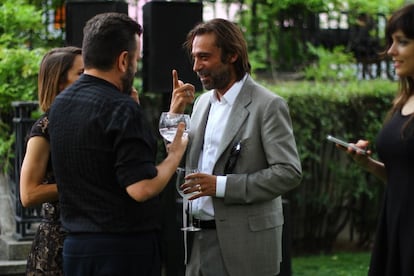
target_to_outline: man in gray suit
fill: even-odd
[[[200,173],[190,175],[182,186],[186,193],[198,191],[197,195],[191,197],[194,218],[202,230],[195,233],[186,272],[186,276],[267,276],[279,274],[282,257],[282,233],[283,217],[281,196],[299,185],[302,176],[300,163],[287,104],[282,98],[256,83],[251,77],[246,43],[240,30],[235,24],[223,19],[214,19],[196,26],[189,33],[185,44],[193,59],[193,69],[198,75],[205,89],[209,91],[198,97],[193,106],[186,161],[186,167],[198,167]],[[193,93],[175,89],[169,111],[183,113],[185,106],[194,98]],[[181,86],[175,71],[173,75],[174,88]]]

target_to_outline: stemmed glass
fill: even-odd
[[[162,112],[160,117],[159,124],[159,131],[161,135],[166,141],[171,142],[172,142],[176,134],[178,125],[181,121],[185,123],[185,129],[184,134],[187,135],[190,127],[190,116],[187,114],[182,114],[167,112]]]
[[[189,175],[190,174],[198,172],[198,169],[191,169],[187,168],[185,169],[180,167],[178,168],[177,168],[176,189],[180,196],[183,197],[183,204],[187,204],[185,203],[188,202],[188,211],[189,221],[189,225],[190,226],[181,228],[181,230],[186,231],[199,231],[202,229],[197,227],[196,228],[193,224],[192,206],[192,202],[187,199],[193,195],[198,193],[198,191],[197,191],[190,193],[185,194],[183,190],[179,187],[185,182],[185,176]]]

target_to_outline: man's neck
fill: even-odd
[[[122,90],[122,85],[120,79],[120,78],[113,70],[105,71],[100,70],[93,68],[91,69],[85,69],[84,74],[93,76],[97,78],[103,79],[111,83],[117,87],[121,92]]]

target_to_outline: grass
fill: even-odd
[[[317,255],[298,257],[292,257],[292,276],[365,276],[367,275],[370,258],[370,252],[341,252],[330,255]]]

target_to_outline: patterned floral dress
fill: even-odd
[[[62,264],[63,257],[62,259],[63,242],[65,237],[65,233],[61,227],[61,223],[59,218],[60,214],[60,208],[58,202],[48,202],[42,204],[42,220],[35,235],[27,260],[26,275],[52,275],[54,276],[63,275]],[[49,141],[48,124],[48,115],[46,112],[36,121],[31,130],[29,139],[35,136],[41,136],[45,138]],[[53,172],[51,162],[50,156],[47,167],[47,171],[44,180],[44,185],[52,183],[56,183]]]

